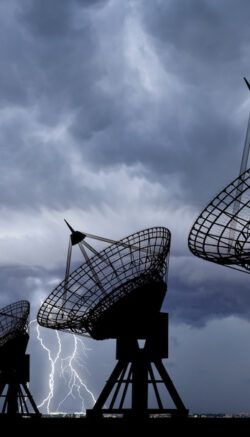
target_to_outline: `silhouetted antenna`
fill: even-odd
[[[246,169],[249,155],[250,141],[250,115],[249,117],[247,129],[242,158],[240,169],[239,176],[216,196],[213,200],[202,212],[195,222],[190,232],[188,242],[189,248],[192,253],[204,259],[239,270],[250,273],[250,173],[250,169]],[[249,89],[249,82],[244,77],[244,79]]]
[[[250,274],[250,228],[249,224],[250,214],[250,169],[237,178],[218,194],[201,213],[195,222],[190,232],[188,242],[189,248],[193,254],[201,258],[245,272]],[[235,202],[239,203],[235,212]]]
[[[12,339],[28,331],[28,321],[27,321],[29,314],[29,302],[25,301],[19,301],[14,304],[9,305],[5,307],[0,310],[0,348],[6,343]]]
[[[243,151],[241,164],[240,168],[239,177],[244,173],[246,172],[248,159],[249,155],[250,141],[250,114],[249,116],[248,123],[245,140]],[[239,180],[238,189],[238,190],[236,194],[236,199],[234,203],[233,212],[233,216],[237,217],[239,209],[240,209],[241,197],[241,193],[242,185]],[[234,230],[237,226],[237,222],[233,222],[231,228],[229,238],[230,242],[229,249],[229,253],[234,243]],[[248,82],[245,77],[244,79],[248,86],[249,86]]]
[[[28,319],[30,306],[28,301],[20,301],[7,306],[0,310],[0,397],[3,402],[1,406],[1,411],[0,416],[4,415],[11,416],[41,416],[27,386],[29,379],[29,355],[25,354],[29,338],[28,331]]]
[[[122,414],[148,415],[153,412],[184,415],[188,413],[162,363],[162,359],[168,356],[167,346],[168,342],[168,315],[160,311],[167,289],[167,281],[168,263],[171,237],[168,228],[156,227],[140,231],[121,240],[116,241],[83,232],[83,237],[77,244],[82,245],[85,262],[66,277],[50,294],[40,308],[37,318],[39,324],[46,327],[91,337],[98,340],[113,338],[117,340],[117,364],[93,409],[88,411],[88,414],[101,415],[105,413]],[[176,408],[165,409],[157,386],[158,382],[162,382],[169,393]],[[107,247],[99,252],[86,242],[87,237],[109,243]],[[154,409],[148,407],[148,384],[152,384],[158,408]],[[128,399],[128,386],[131,386],[130,408],[123,408]],[[139,348],[137,339],[145,339],[144,349]],[[103,406],[111,398],[109,409]],[[67,223],[73,235],[76,231]],[[86,248],[91,254],[90,258],[86,253]],[[71,265],[68,259],[66,265]],[[115,392],[111,393],[116,386]]]
[[[244,79],[246,83],[249,90],[250,90],[250,85],[247,79],[244,77]]]
[[[240,175],[245,172],[247,168],[247,164],[249,155],[250,143],[250,113],[249,115],[248,124],[246,134],[243,152],[240,170]],[[250,86],[246,78],[244,78],[249,90],[250,90]]]
[[[70,274],[67,267],[65,278],[52,292],[45,301],[38,314],[38,322],[42,325],[56,329],[64,329],[68,332],[75,332],[82,335],[93,336],[87,321],[89,316],[94,314],[93,308],[98,307],[98,313],[102,310],[97,303],[105,297],[110,304],[119,299],[124,289],[125,295],[133,290],[133,279],[140,277],[145,280],[160,271],[163,277],[166,272],[169,247],[165,247],[167,241],[170,245],[170,234],[163,228],[150,228],[127,237],[120,241],[116,241],[84,232],[85,238],[87,237],[105,242],[112,243],[103,250],[98,252],[84,240],[77,243],[86,251],[85,247],[92,253],[90,258],[85,252],[84,256],[85,262]],[[67,256],[67,266],[71,266],[71,256]],[[70,315],[71,326],[68,325]],[[80,327],[75,331],[74,326]],[[72,232],[77,232],[71,227]]]

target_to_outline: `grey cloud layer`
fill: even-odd
[[[141,2],[91,1],[53,1],[53,9],[50,2],[40,0],[36,2],[2,2],[0,18],[1,50],[0,89],[1,205],[14,209],[45,207],[64,210],[73,206],[87,208],[93,205],[101,209],[104,203],[118,210],[125,200],[116,195],[113,202],[104,187],[91,186],[83,177],[88,178],[87,169],[99,180],[101,171],[108,174],[124,166],[131,178],[134,172],[145,179],[159,184],[163,190],[153,203],[154,209],[167,208],[169,192],[169,177],[177,181],[178,189],[172,192],[181,202],[201,208],[231,180],[238,174],[248,113],[243,107],[248,95],[242,77],[249,75],[249,23],[250,7],[247,1],[242,0],[236,4],[232,1],[191,1],[187,3],[172,1]],[[217,299],[223,309],[224,285],[220,292],[214,283],[208,304],[204,305],[204,297],[190,299],[191,289],[176,275],[172,284],[172,306],[179,305],[183,317],[189,301],[193,299],[199,309],[190,315],[189,321],[204,320],[210,315],[218,314],[212,296],[218,294],[222,299]],[[74,168],[76,161],[84,173],[77,177]],[[234,311],[235,303],[231,303],[228,312]],[[152,83],[146,84],[147,74]]]
[[[237,9],[233,2],[191,2],[184,4],[177,2],[129,2],[126,7],[120,2],[54,1],[52,9],[48,2],[2,2],[1,39],[2,66],[1,71],[1,108],[12,110],[19,108],[33,115],[33,119],[45,130],[68,123],[68,149],[77,150],[84,166],[88,165],[97,170],[104,167],[108,170],[124,163],[129,166],[139,162],[147,170],[147,178],[166,184],[166,175],[178,175],[182,184],[183,196],[187,201],[203,203],[237,175],[243,143],[245,124],[248,114],[243,114],[237,122],[233,122],[233,117],[246,97],[242,76],[247,75],[249,46],[248,31],[250,9],[247,1],[241,0]],[[20,119],[18,115],[5,122],[1,130],[2,170],[9,175],[9,189],[2,190],[2,202],[42,204],[49,203],[59,207],[76,202],[77,195],[82,195],[82,191],[69,166],[70,156],[55,148],[53,141],[49,137],[47,148],[28,137],[29,119]],[[161,96],[156,97],[145,89],[136,71],[137,65],[128,65],[127,52],[129,36],[136,42],[137,37],[127,25],[131,17],[141,26],[146,36],[146,41],[158,62],[163,73],[173,75],[173,81],[161,89]],[[100,197],[91,190],[86,197],[90,203],[91,196],[97,204]],[[139,49],[145,53],[144,41],[139,41]],[[27,186],[32,184],[32,189],[27,191]]]

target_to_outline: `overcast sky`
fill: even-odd
[[[0,0],[0,150],[0,247],[1,307],[20,299],[28,299],[31,304],[31,319],[35,319],[41,302],[64,276],[69,232],[63,220],[67,219],[76,229],[116,239],[150,226],[165,226],[171,231],[172,240],[167,293],[163,308],[170,313],[170,357],[165,364],[187,408],[199,412],[250,412],[250,310],[249,275],[195,258],[188,250],[187,241],[189,231],[196,217],[215,195],[238,175],[250,108],[250,96],[242,76],[250,77],[250,4],[248,0],[55,0]],[[84,352],[79,337],[80,360],[84,366],[77,369],[96,398],[116,361],[113,341],[83,340],[88,350]],[[30,328],[31,390],[38,405],[49,394],[49,367],[47,355],[36,338],[36,326],[34,322]],[[87,391],[82,390],[85,407],[76,393],[59,405],[65,396],[68,373],[61,377],[57,366],[54,396],[49,407],[50,411],[61,410],[70,412],[92,407],[93,399]],[[56,331],[40,328],[46,346],[51,348],[55,358],[58,345]],[[74,349],[74,336],[60,333],[64,348],[61,357],[66,358]],[[83,260],[76,247],[73,255],[75,266]],[[58,366],[67,362],[58,360]]]

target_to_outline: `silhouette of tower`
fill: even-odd
[[[29,381],[29,355],[25,354],[29,338],[28,329],[28,319],[30,307],[29,302],[23,300],[7,306],[0,310],[0,395],[2,399],[1,411],[0,415],[11,416],[41,416],[27,385]]]

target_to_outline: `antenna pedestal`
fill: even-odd
[[[28,340],[28,335],[23,335],[21,338],[19,337],[11,341],[0,349],[0,397],[1,401],[0,408],[0,416],[35,416],[39,417],[41,415],[28,388],[27,384],[29,381],[29,355],[25,354],[25,352]]]
[[[142,349],[138,342],[138,337],[125,335],[117,338],[117,342],[116,357],[118,361],[105,386],[92,410],[87,410],[87,416],[96,418],[106,414],[122,415],[125,417],[148,417],[152,414],[168,414],[172,416],[185,417],[188,415],[188,411],[185,407],[178,393],[163,364],[162,359],[168,357],[168,314],[162,313],[158,313],[153,321],[151,333],[144,337],[145,343]],[[165,396],[167,391],[175,408],[165,408],[163,399]],[[150,407],[148,404],[155,400],[155,406]],[[149,391],[152,395],[149,401]],[[108,408],[105,404],[109,404]]]

